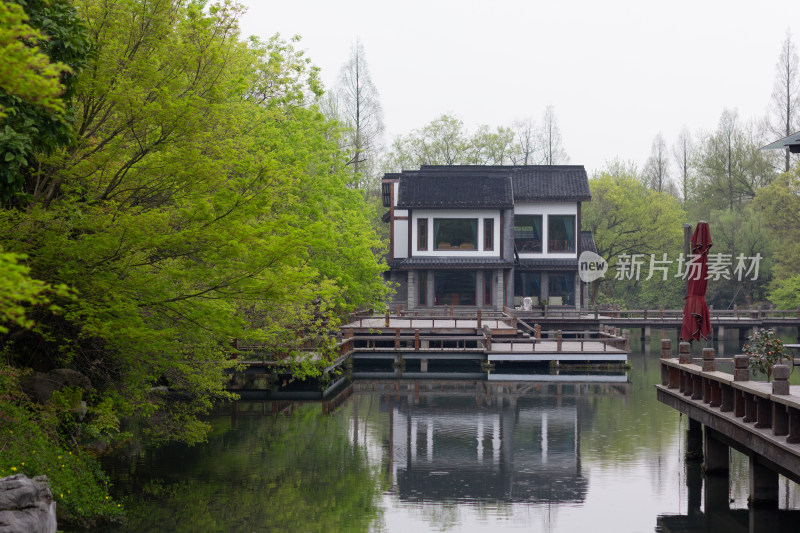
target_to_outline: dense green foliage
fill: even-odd
[[[675,261],[682,250],[682,223],[685,217],[685,213],[677,200],[667,193],[646,188],[639,179],[622,170],[602,173],[590,181],[592,200],[583,207],[582,229],[593,231],[599,254],[609,262],[609,269],[605,277],[594,282],[592,289],[592,298],[598,303],[617,303],[624,306],[656,308],[660,306],[677,309],[684,294],[685,283],[676,274],[677,265],[673,263],[665,281],[663,272],[654,269],[651,277],[651,259],[663,262],[665,253],[668,260]],[[641,263],[639,270],[620,264],[623,260],[630,266],[637,261]]]
[[[322,92],[315,67],[289,42],[276,37],[266,42],[241,40],[236,22],[241,9],[229,3],[123,1],[78,0],[74,11],[64,2],[42,3],[48,9],[64,9],[41,23],[54,35],[86,36],[87,46],[78,38],[49,40],[50,59],[74,64],[66,96],[69,135],[56,135],[53,142],[28,144],[33,155],[18,173],[13,199],[0,214],[0,246],[9,265],[26,255],[24,275],[43,281],[29,284],[34,289],[2,299],[28,305],[27,318],[15,318],[2,342],[13,341],[10,362],[43,370],[67,366],[83,372],[93,384],[87,423],[115,435],[121,416],[137,413],[150,421],[146,433],[155,440],[202,440],[208,427],[195,417],[225,394],[226,371],[233,365],[232,340],[261,344],[265,350],[296,354],[285,362],[298,377],[316,375],[333,354],[328,334],[350,310],[380,305],[386,292],[378,259],[384,245],[370,228],[369,208],[360,192],[350,189],[346,160],[331,133],[337,130],[314,105]],[[49,286],[70,288],[75,296],[55,295],[60,314],[35,295]],[[316,347],[319,357],[313,361],[292,350],[300,346]],[[70,43],[66,49],[82,52],[71,58],[62,56],[58,43]],[[34,330],[23,328],[31,318],[38,324]],[[153,386],[168,386],[170,393],[162,394]]]
[[[75,415],[65,407],[65,396],[56,397],[46,407],[33,404],[19,388],[19,372],[0,364],[0,477],[21,473],[30,477],[46,475],[56,502],[60,520],[66,520],[75,524],[90,525],[100,519],[112,520],[120,514],[122,506],[110,499],[108,482],[95,459],[79,448],[75,448],[66,436],[64,427],[75,423]]]

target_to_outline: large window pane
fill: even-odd
[[[418,271],[418,277],[417,286],[418,292],[417,297],[419,306],[427,306],[427,272],[423,271]]]
[[[575,252],[575,217],[572,215],[550,215],[548,219],[548,228],[549,232],[548,241],[548,252],[564,253]]]
[[[563,273],[551,272],[549,275],[549,285],[548,283],[550,302],[551,304],[574,305],[574,273]]]
[[[421,217],[418,221],[418,232],[417,234],[418,250],[423,251],[427,251],[428,247],[427,242],[427,219]]]
[[[476,276],[475,272],[453,271],[436,271],[434,277],[435,305],[466,305],[471,306],[476,304]]]
[[[542,253],[542,215],[514,215],[515,244],[518,253]]]
[[[521,305],[523,297],[531,297],[533,305],[538,305],[541,292],[541,275],[537,272],[527,272],[515,270],[514,289],[514,302],[515,306]]]
[[[435,250],[477,250],[478,219],[434,219],[434,240]]]

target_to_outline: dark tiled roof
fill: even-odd
[[[591,197],[587,173],[583,165],[565,165],[549,166],[539,165],[519,166],[461,165],[445,166],[425,165],[418,170],[402,172],[399,176],[400,186],[398,208],[458,208],[465,207],[509,208],[516,201],[588,201]],[[512,177],[511,193],[506,191],[501,178]],[[385,178],[396,178],[398,174],[387,174]]]
[[[587,174],[583,166],[571,165],[565,166],[530,166],[513,169],[513,192],[515,201],[589,201],[591,197]]]
[[[543,271],[547,270],[556,271],[568,271],[572,270],[577,271],[578,267],[578,259],[521,259],[516,267],[518,270],[538,270]]]
[[[426,174],[421,172],[411,176],[401,175],[397,208],[478,208],[507,209],[513,206],[512,188],[510,177],[490,176],[485,173],[477,175],[473,174],[461,175],[439,174]]]
[[[597,249],[592,232],[590,231],[581,231],[581,236],[580,247],[581,251],[589,251],[597,254]]]
[[[390,264],[390,268],[394,270],[437,269],[487,269],[510,268],[514,265],[510,262],[499,258],[469,258],[447,257],[411,257],[413,258],[397,259]]]

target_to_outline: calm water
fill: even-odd
[[[240,402],[220,408],[209,419],[212,429],[207,445],[131,450],[107,465],[130,515],[125,531],[321,531],[436,532],[508,531],[574,532],[705,531],[797,531],[800,515],[788,510],[800,509],[800,491],[781,477],[781,511],[752,515],[747,511],[748,460],[733,451],[730,483],[706,494],[698,465],[684,463],[686,419],[657,401],[653,385],[660,379],[656,339],[649,354],[636,345],[630,372],[603,376],[568,376],[494,375],[488,380],[475,374],[436,380],[358,378],[334,403]],[[737,352],[736,341],[729,341],[726,356]]]

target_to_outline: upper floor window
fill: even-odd
[[[515,246],[518,253],[542,253],[542,215],[514,215]]]
[[[443,251],[450,250],[473,251],[478,249],[478,219],[457,218],[459,219],[434,219],[434,249]]]
[[[484,221],[484,251],[490,251],[494,249],[493,243],[494,233],[493,228],[493,224],[494,220],[490,218],[486,218]]]
[[[425,218],[421,218],[417,220],[417,245],[418,243],[417,249],[420,251],[427,251],[428,249],[427,236],[428,238],[427,224],[428,220]]]
[[[549,215],[548,220],[548,253],[573,253],[576,251],[575,244],[575,215]]]

